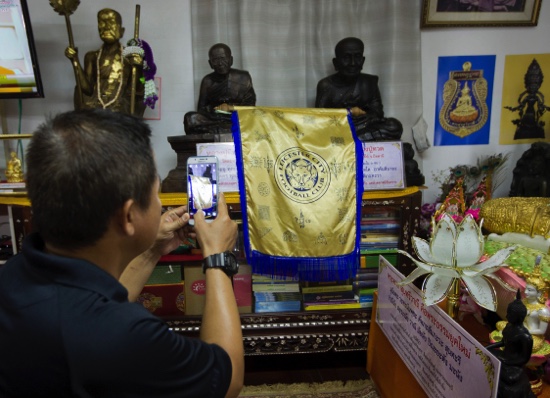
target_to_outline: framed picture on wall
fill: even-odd
[[[542,0],[423,0],[423,4],[421,20],[421,28],[450,27],[517,26],[537,26]]]

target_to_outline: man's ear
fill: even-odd
[[[332,63],[333,61],[333,65],[336,71],[337,70],[339,69],[338,62],[337,58],[333,58]]]
[[[136,215],[135,213],[137,208],[136,204],[133,199],[128,199],[121,208],[118,213],[118,222],[117,222],[121,229],[122,233],[126,234],[130,236],[134,235],[136,229],[135,225],[136,219]]]
[[[121,35],[121,39],[124,35],[125,29],[126,28],[122,27],[120,29]]]
[[[229,66],[230,68],[233,64],[233,56],[231,56],[229,62]]]

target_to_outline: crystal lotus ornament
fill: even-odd
[[[495,290],[489,279],[501,284],[505,287],[509,288],[494,272],[498,270],[509,255],[515,250],[516,246],[512,246],[499,251],[485,261],[480,262],[484,253],[484,239],[481,229],[482,222],[478,225],[472,215],[467,215],[458,225],[449,214],[444,214],[433,228],[430,242],[417,237],[413,237],[413,246],[419,261],[403,250],[398,252],[410,258],[418,267],[398,284],[405,285],[412,282],[420,276],[428,274],[423,283],[422,289],[424,293],[423,298],[426,305],[437,304],[446,298],[458,293],[461,280],[476,303],[489,310],[496,311],[497,305],[497,298]],[[457,300],[452,296],[453,305],[458,308]],[[449,315],[455,317],[453,313],[448,309]]]

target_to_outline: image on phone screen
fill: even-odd
[[[212,221],[217,215],[218,190],[217,183],[217,159],[214,157],[190,157],[188,163],[188,205],[189,213],[192,219],[198,210],[202,209],[205,215],[206,221]]]

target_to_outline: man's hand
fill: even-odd
[[[190,237],[194,238],[195,234],[191,226],[188,225],[189,217],[186,206],[181,206],[166,212],[162,215],[156,239],[151,249],[154,252],[160,255],[165,255],[176,249]]]
[[[205,222],[204,212],[200,210],[194,215],[195,225],[195,229],[196,235],[203,253],[203,257],[207,257],[213,254],[221,253],[230,250],[234,249],[237,239],[237,225],[234,221],[230,219],[224,195],[220,193],[218,199],[218,215],[215,220],[210,223]]]

